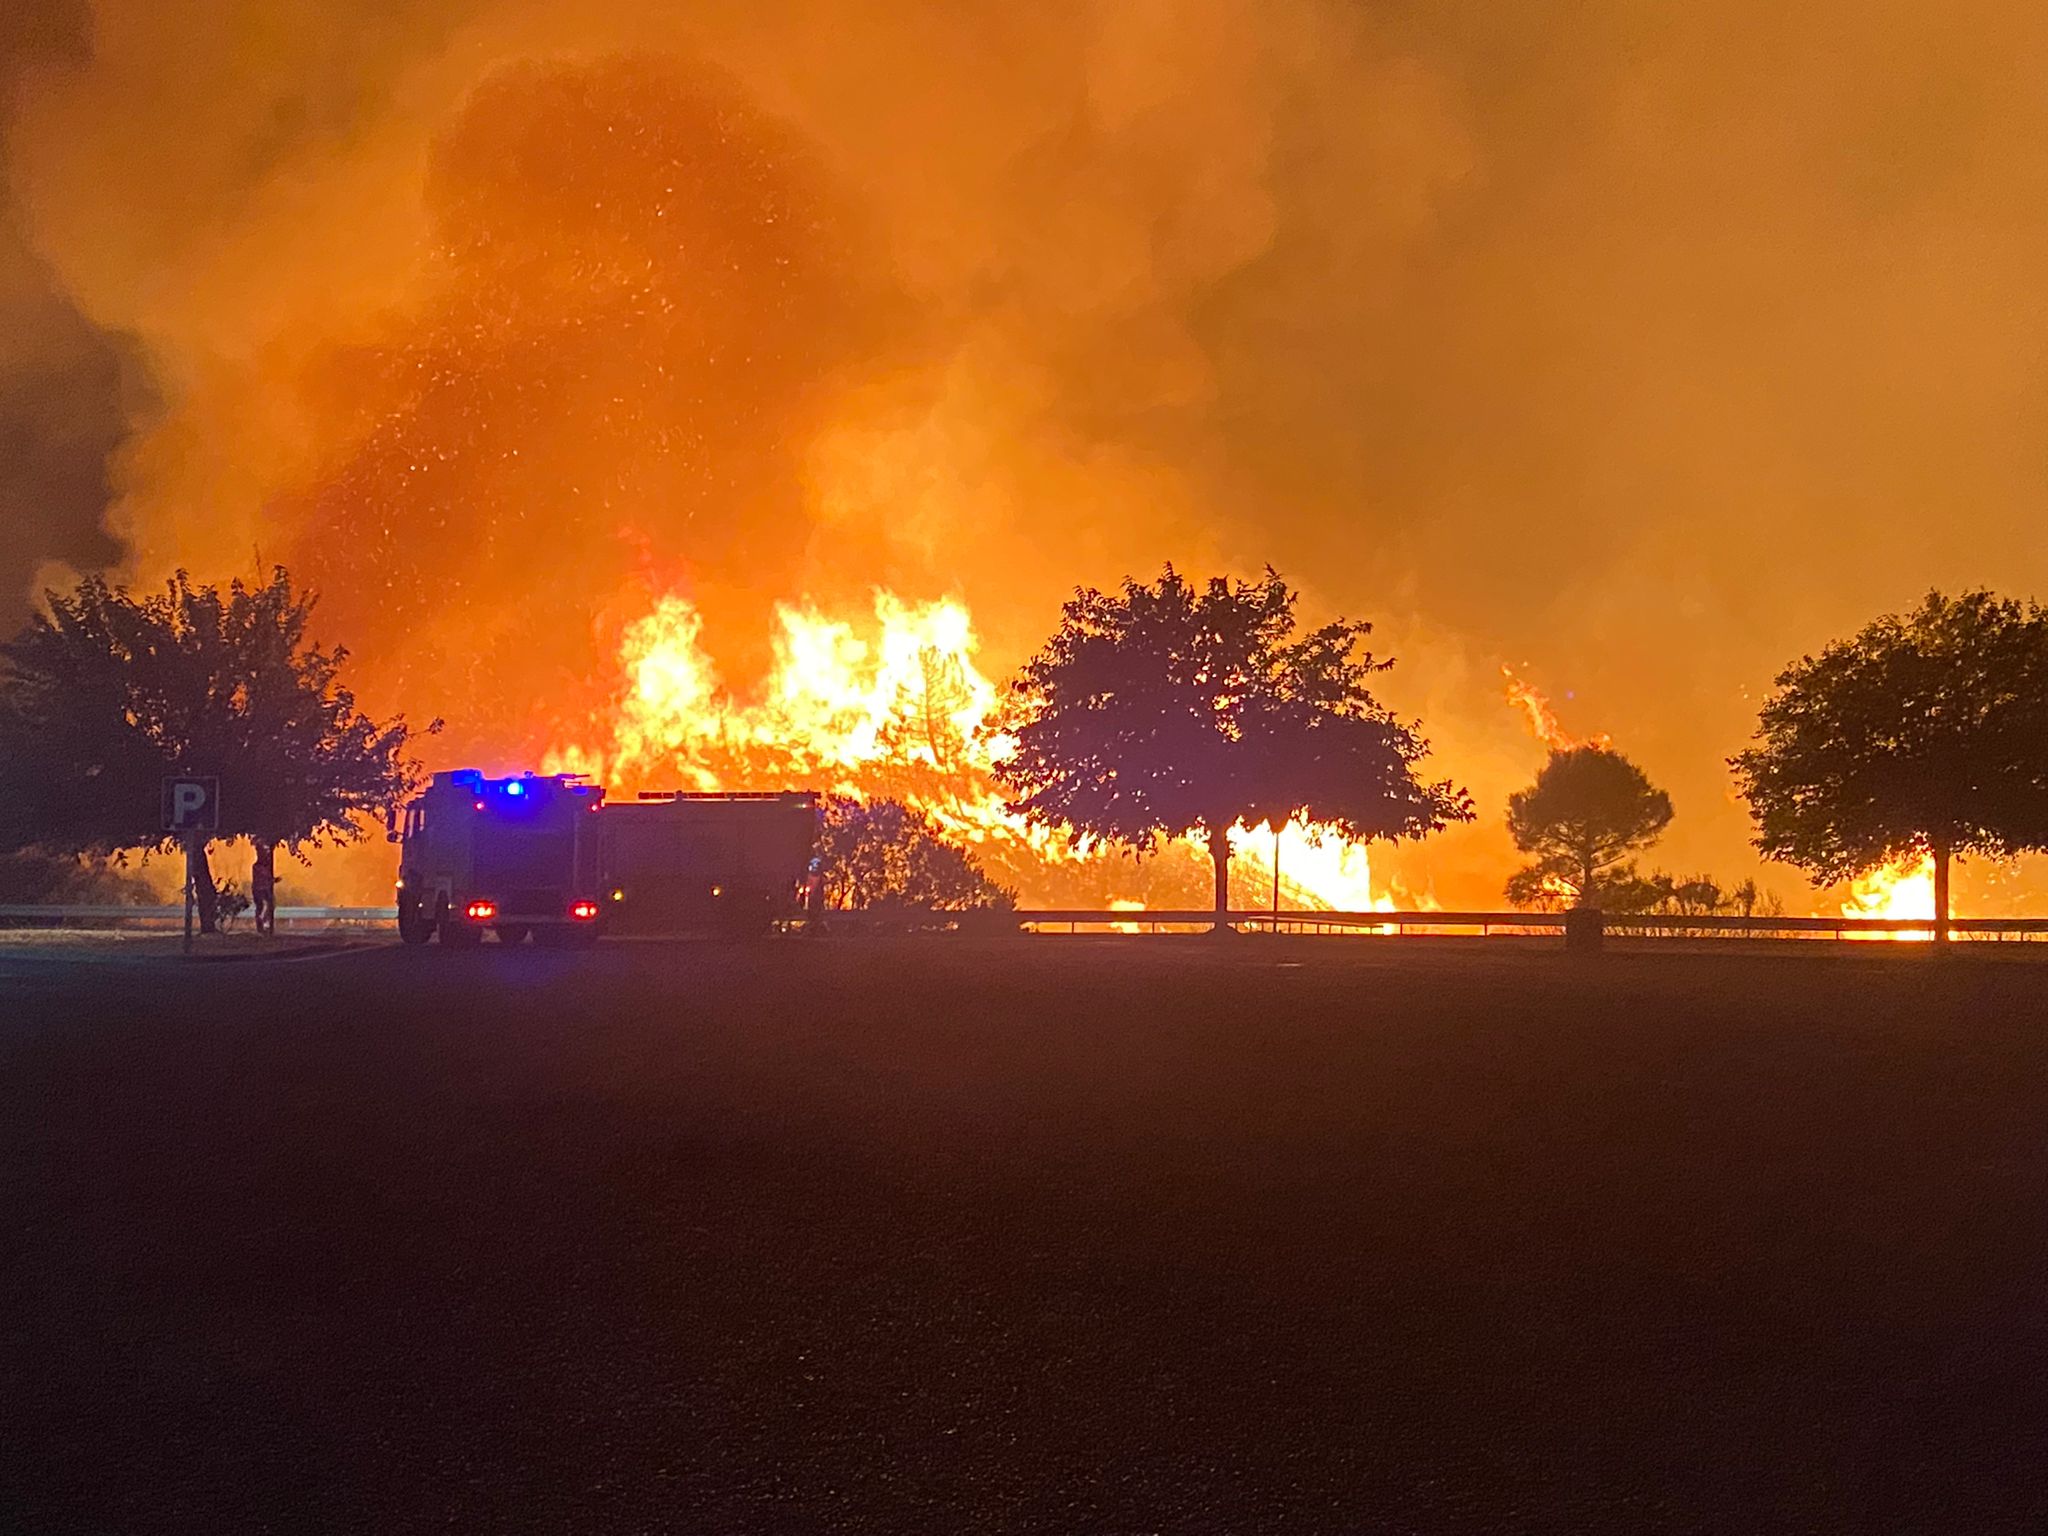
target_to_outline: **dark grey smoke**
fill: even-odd
[[[0,10],[0,233],[0,633],[12,633],[27,613],[38,567],[55,560],[86,571],[118,563],[125,549],[105,524],[113,493],[110,462],[128,436],[134,411],[150,397],[147,373],[132,342],[93,323],[60,287],[29,245],[9,194],[6,133],[19,87],[37,72],[80,64],[90,58],[91,16],[83,0],[12,0]]]

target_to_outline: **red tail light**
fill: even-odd
[[[480,921],[488,921],[495,917],[497,908],[495,902],[488,900],[476,900],[467,904],[466,913],[471,920]]]
[[[570,906],[570,915],[577,920],[593,920],[599,915],[600,908],[597,902],[585,900],[579,900]]]

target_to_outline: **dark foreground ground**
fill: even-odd
[[[1413,948],[1369,941],[1081,940],[622,946],[597,953],[396,951],[230,966],[0,961],[0,1530],[36,1532],[478,1532],[2039,1531],[2048,1514],[2048,965],[1884,955],[1609,955],[1590,965],[1507,943]]]

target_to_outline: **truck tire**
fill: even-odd
[[[400,900],[397,911],[398,932],[402,942],[409,946],[424,945],[433,935],[435,925],[421,915],[416,897]]]

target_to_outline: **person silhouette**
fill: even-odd
[[[257,933],[274,934],[275,918],[275,890],[274,845],[266,842],[257,846],[251,877],[251,896],[254,922]]]

